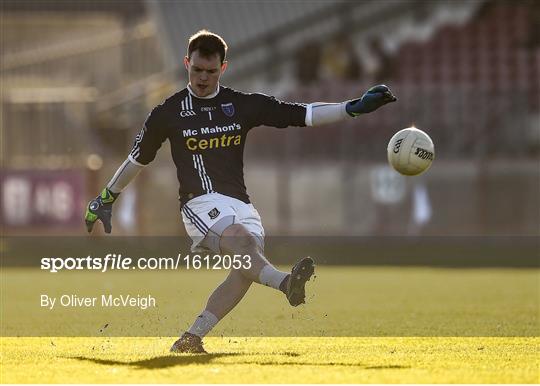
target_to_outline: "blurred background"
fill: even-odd
[[[394,0],[330,1],[173,1],[141,0],[117,1],[1,0],[1,174],[0,185],[2,230],[4,234],[85,235],[83,216],[85,204],[99,193],[125,158],[150,109],[187,84],[182,61],[189,36],[203,27],[221,35],[229,44],[229,67],[221,83],[245,91],[263,92],[285,100],[302,102],[339,101],[358,97],[370,86],[381,82],[390,86],[400,101],[368,115],[332,126],[287,129],[257,128],[250,133],[246,148],[246,184],[269,235],[540,235],[540,1],[461,0],[443,1]],[[178,185],[167,142],[154,160],[124,192],[115,207],[113,232],[118,235],[185,235],[177,202]],[[413,125],[427,132],[435,142],[436,160],[429,171],[418,177],[404,178],[389,168],[386,159],[386,143],[396,131]]]

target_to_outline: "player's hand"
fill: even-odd
[[[388,103],[397,101],[397,99],[386,85],[378,85],[370,88],[361,98],[347,102],[346,107],[346,111],[350,116],[355,117],[362,114],[371,112]]]
[[[94,225],[97,220],[101,221],[104,227],[105,233],[111,233],[112,227],[111,221],[112,215],[112,205],[120,193],[116,194],[105,188],[100,195],[88,203],[85,215],[85,221],[88,233],[92,232]]]

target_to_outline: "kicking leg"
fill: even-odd
[[[290,274],[277,269],[264,257],[255,237],[241,224],[232,224],[223,231],[220,243],[221,250],[233,254],[248,254],[251,258],[251,267],[241,269],[240,272],[249,279],[258,283],[280,290],[286,295],[289,302],[293,307],[305,302],[305,283],[309,281],[314,272],[314,261],[309,257],[303,258],[294,266]]]
[[[285,282],[289,274],[278,270],[263,256],[262,251],[254,235],[249,232],[242,224],[232,224],[223,231],[220,241],[220,247],[223,252],[229,254],[250,255],[250,266],[246,268],[244,264],[239,270],[245,277],[253,281],[279,290],[281,285]]]
[[[202,338],[229,312],[236,306],[246,293],[253,281],[272,287],[283,292],[293,307],[305,302],[305,284],[314,273],[314,267],[313,260],[308,257],[301,260],[294,266],[290,274],[277,270],[264,256],[256,238],[241,224],[232,224],[223,231],[219,244],[221,249],[224,253],[249,255],[251,259],[250,267],[231,271],[226,280],[217,287],[209,298],[205,309],[197,318],[188,331],[183,334],[181,338],[174,343],[170,351],[174,352],[206,353],[202,345]]]

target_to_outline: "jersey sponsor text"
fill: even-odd
[[[233,146],[237,146],[241,144],[242,136],[238,134],[239,135],[227,135],[223,134],[221,137],[217,137],[208,139],[199,139],[191,137],[186,140],[186,145],[189,150],[193,151],[211,149],[227,147]]]

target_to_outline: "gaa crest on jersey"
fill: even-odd
[[[181,102],[181,107],[180,116],[183,118],[189,117],[196,116],[196,113],[193,108],[193,103],[192,99],[191,94],[188,94]]]
[[[209,217],[213,220],[213,219],[217,218],[220,214],[220,212],[217,208],[213,208],[210,212],[208,212]]]
[[[224,103],[226,104],[221,104],[222,111],[223,111],[226,116],[231,117],[234,115],[235,111],[235,109],[233,103]]]

